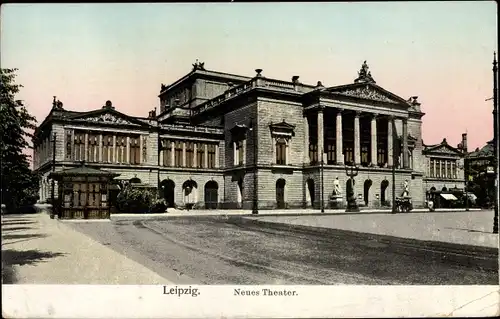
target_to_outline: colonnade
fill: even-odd
[[[377,125],[380,119],[387,119],[387,136],[386,163],[387,167],[393,167],[393,134],[394,121],[398,120],[402,120],[402,168],[409,168],[408,125],[407,118],[376,114],[372,113],[355,111],[354,114],[354,151],[353,162],[356,166],[361,164],[361,149],[362,141],[360,125],[360,116],[368,116],[371,118],[370,133],[370,139],[371,157],[369,161],[373,166],[377,165],[378,144]],[[344,138],[345,116],[349,116],[352,111],[340,109],[332,109],[336,111],[336,127],[335,138],[336,142],[335,149],[335,164],[340,165],[345,165],[344,142]],[[324,147],[325,123],[324,107],[320,107],[315,110],[317,118],[317,150],[321,157],[319,161],[324,160],[325,146]],[[305,142],[304,163],[311,163],[311,159],[309,153],[310,140],[309,131],[309,116],[306,116],[305,125]]]

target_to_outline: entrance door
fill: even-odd
[[[218,184],[214,181],[210,181],[205,184],[205,193],[204,191],[205,199],[205,208],[208,209],[217,209],[218,199]]]
[[[276,183],[276,197],[277,207],[278,209],[282,209],[285,208],[285,197],[284,199],[285,191],[285,185],[286,183],[284,179],[279,179]]]
[[[168,207],[174,207],[175,205],[174,190],[175,192],[175,183],[171,180],[164,180],[162,183],[163,193],[167,208]]]

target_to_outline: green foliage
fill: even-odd
[[[17,69],[1,69],[0,123],[1,135],[0,143],[1,159],[1,191],[2,201],[6,206],[8,212],[14,212],[19,206],[32,204],[37,201],[38,187],[38,177],[31,171],[29,163],[29,155],[23,153],[23,150],[31,147],[27,139],[34,137],[30,131],[36,129],[36,120],[34,116],[30,115],[28,111],[21,100],[16,100],[15,97],[22,85],[15,84],[16,73]]]
[[[135,187],[131,184],[125,186],[118,195],[116,200],[118,212],[121,213],[140,213],[159,212],[163,212],[160,207],[164,206],[163,200],[158,198],[156,190],[145,188],[139,187]]]

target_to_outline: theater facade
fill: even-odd
[[[296,75],[288,81],[267,78],[262,69],[256,69],[253,78],[209,70],[198,60],[187,75],[168,85],[161,84],[158,109],[150,111],[148,116],[140,117],[126,115],[109,101],[92,111],[75,111],[54,98],[52,110],[34,133],[34,168],[41,176],[40,201],[50,198],[51,182],[48,177],[50,172],[77,167],[84,161],[86,166],[120,174],[116,179],[124,183],[132,180],[158,188],[169,206],[192,206],[196,208],[252,209],[256,204],[258,209],[290,208],[333,207],[335,197],[345,204],[348,191],[352,189],[360,205],[366,207],[390,206],[392,196],[392,174],[394,165],[396,196],[400,195],[406,181],[415,207],[423,206],[426,198],[424,179],[427,169],[422,138],[422,112],[417,97],[402,98],[376,84],[367,64],[363,63],[353,83],[328,87],[319,82],[315,85],[303,84]],[[347,175],[351,170],[357,173],[352,186]],[[78,190],[71,196],[88,196],[84,191]],[[394,162],[393,149],[400,155]]]

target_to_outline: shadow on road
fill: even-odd
[[[24,239],[39,238],[43,238],[49,236],[45,234],[7,234],[2,236],[2,240],[19,239]]]
[[[10,250],[2,250],[2,284],[13,284],[16,282],[16,278],[14,270],[12,266],[17,265],[21,266],[24,265],[33,265],[37,263],[47,261],[45,260],[58,257],[66,255],[64,253],[35,250],[20,251],[14,250],[8,249]]]
[[[21,227],[16,227],[4,228],[3,227],[2,232],[12,231],[29,230],[33,228],[29,227],[19,226]]]
[[[7,220],[2,222],[2,227],[6,226],[17,225],[24,225],[33,224],[37,223],[35,221],[25,220]]]
[[[481,230],[477,230],[464,228],[446,227],[444,227],[445,229],[460,230],[470,232],[481,233],[488,234],[492,234],[492,232],[485,231]]]

